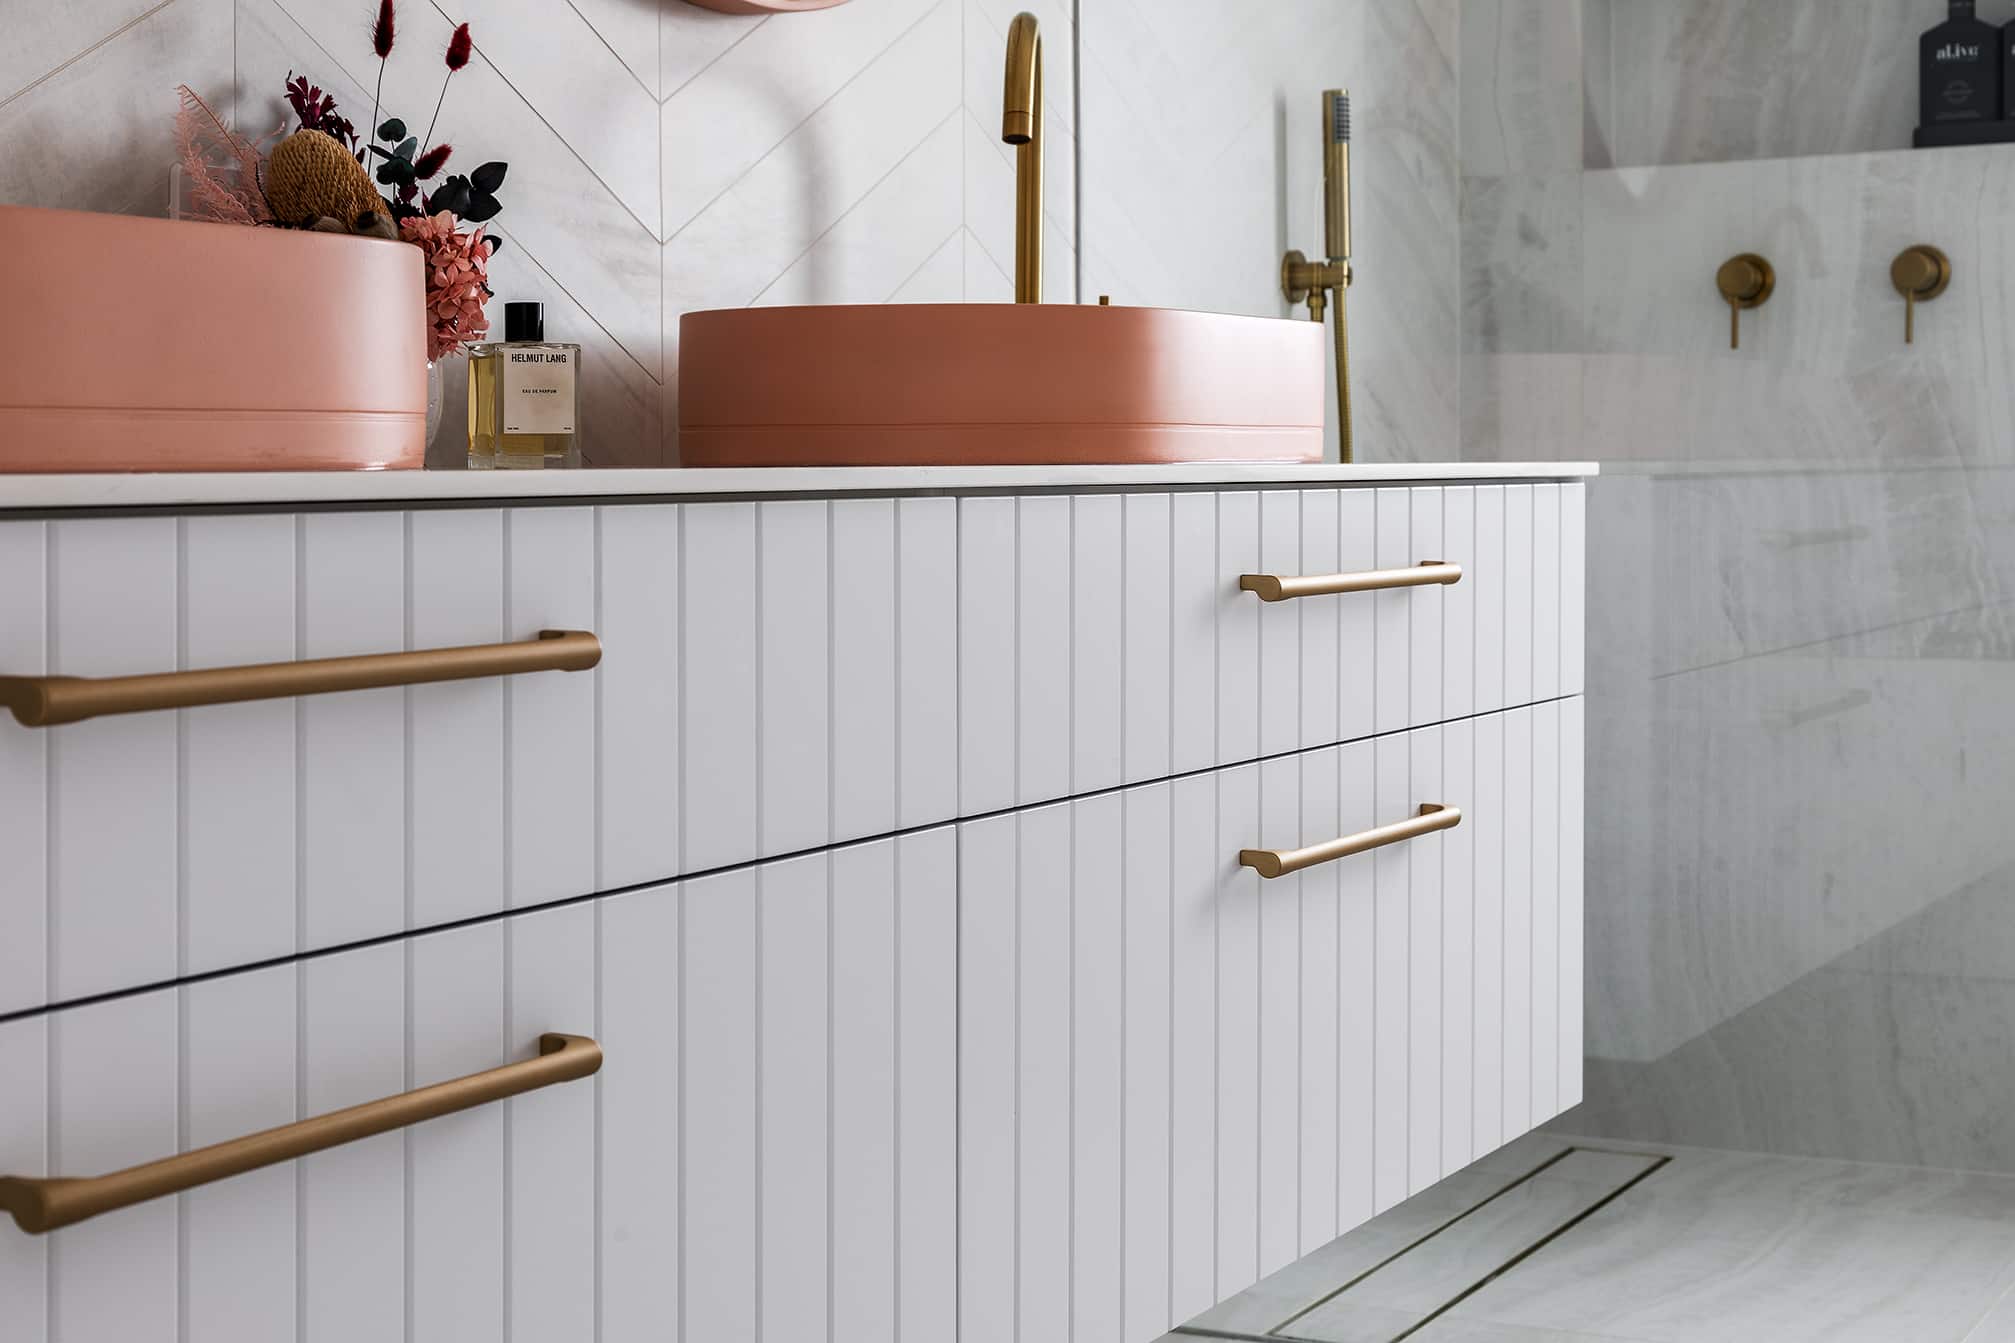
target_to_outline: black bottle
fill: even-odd
[[[1926,126],[1999,120],[2002,108],[2002,36],[1994,26],[1976,18],[1975,0],[1950,0],[1949,19],[1926,32],[1920,40],[1920,124]]]
[[[2000,112],[2001,119],[2015,121],[2015,21],[2011,21],[1999,34],[2001,46],[2001,92],[2002,104]]]

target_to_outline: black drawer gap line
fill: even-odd
[[[1582,699],[1580,694],[1556,696],[1498,709],[1201,768],[1025,804],[998,808],[860,837],[579,894],[392,932],[302,952],[297,952],[6,1012],[0,1014],[0,1026],[23,1019],[346,953],[643,891],[743,871],[823,853],[840,851],[1034,810],[1290,759],[1344,746],[1402,736],[1424,730],[1500,716],[1516,711]]]

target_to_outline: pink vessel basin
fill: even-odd
[[[1321,460],[1323,448],[1326,355],[1322,329],[1314,323],[1156,309],[1061,305],[968,304],[781,307],[695,312],[682,317],[679,365],[680,458],[684,466],[1067,464]]]
[[[423,262],[419,249],[404,243],[307,232],[0,206],[0,257],[4,257],[6,320],[0,327],[0,472],[311,470],[417,468],[424,464],[426,395]]]

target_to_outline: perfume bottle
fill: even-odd
[[[545,341],[542,303],[513,302],[505,304],[505,340],[471,346],[469,357],[468,464],[471,469],[516,469],[573,466],[580,464],[576,438],[580,345]]]
[[[1920,40],[1920,124],[1925,126],[1990,121],[2001,116],[2001,35],[1994,26],[1977,18],[1974,0],[1949,0],[1948,20],[1928,30]]]

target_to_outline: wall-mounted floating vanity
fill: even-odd
[[[312,1338],[661,1338],[802,1338],[1143,1343],[1575,1103],[1580,1095],[1584,467],[1464,466],[1042,468],[6,478],[1,487],[0,764],[0,1207],[0,1293],[10,1340],[152,1339],[266,1343],[309,1319]]]

